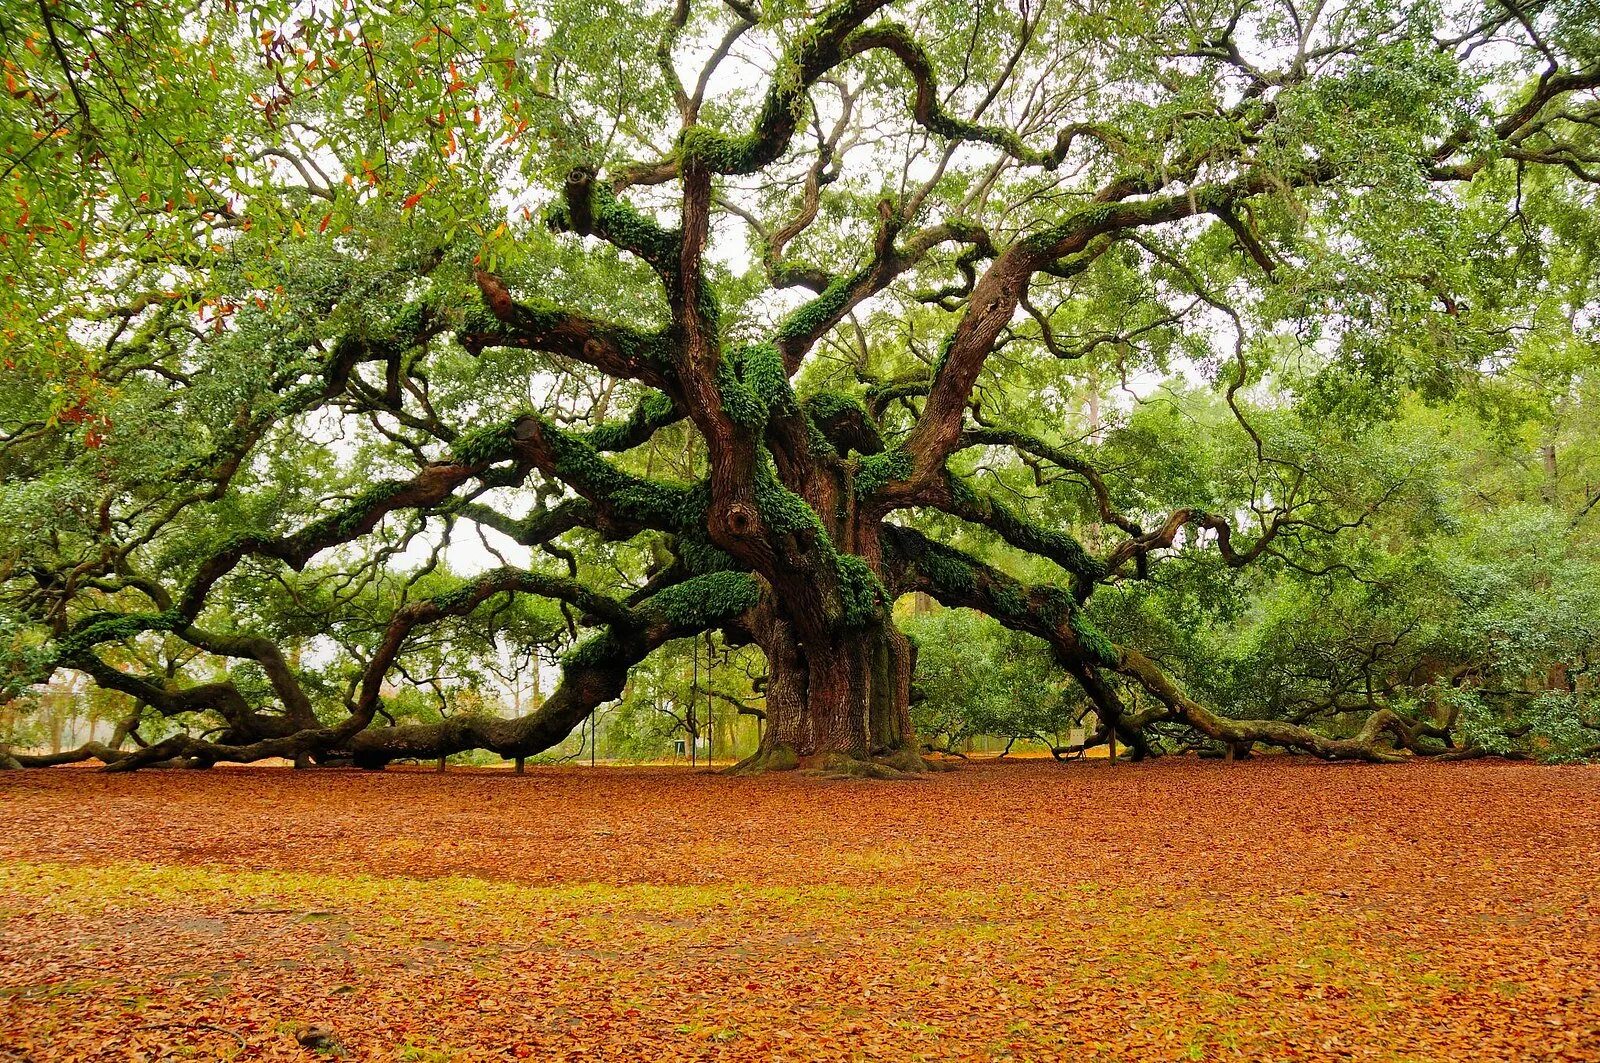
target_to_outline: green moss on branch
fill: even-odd
[[[476,429],[463,434],[455,440],[451,447],[451,456],[461,463],[474,466],[487,465],[513,457],[515,442],[515,421],[508,422]]]
[[[666,587],[647,600],[641,608],[645,612],[657,615],[676,628],[705,629],[733,619],[757,605],[761,594],[761,586],[754,576],[744,572],[723,571],[706,574]]]
[[[58,659],[70,663],[81,660],[95,646],[106,642],[121,641],[152,631],[171,632],[187,625],[187,620],[175,609],[160,612],[107,615],[79,625],[73,632],[59,642]]]
[[[889,595],[881,581],[862,558],[848,554],[835,554],[834,558],[840,590],[843,613],[841,620],[845,627],[863,627],[883,618],[889,605]]]
[[[627,418],[599,425],[587,433],[586,440],[595,451],[617,451],[630,449],[647,441],[654,432],[678,419],[679,415],[671,398],[662,392],[654,391],[644,396],[634,408]]]
[[[875,495],[890,483],[908,478],[912,473],[912,460],[910,454],[897,447],[875,455],[868,455],[860,458],[854,480],[854,492],[858,498],[865,499]]]
[[[1112,641],[1080,610],[1074,610],[1069,615],[1069,623],[1081,646],[1090,657],[1099,664],[1109,667],[1117,667],[1120,663],[1120,658]]]

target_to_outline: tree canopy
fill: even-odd
[[[762,707],[762,744],[744,766],[894,774],[925,766],[911,706],[917,654],[892,609],[910,591],[981,613],[1031,641],[989,654],[1012,664],[1028,653],[1059,672],[1013,676],[1030,712],[1092,709],[1094,737],[1133,751],[1289,749],[1331,758],[1593,754],[1600,721],[1590,673],[1600,619],[1600,268],[1600,22],[1587,0],[1302,3],[1298,0],[745,3],[204,2],[174,6],[44,0],[0,7],[0,336],[0,640],[6,696],[26,701],[55,675],[80,674],[121,701],[113,742],[5,759],[30,766],[99,757],[113,767],[285,757],[371,766],[474,749],[529,757],[629,690],[629,673],[667,643],[710,633],[760,666],[730,698]],[[420,690],[452,698],[559,660],[555,689],[516,711],[412,712]]]

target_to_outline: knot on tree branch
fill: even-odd
[[[754,506],[743,502],[733,502],[726,508],[725,525],[731,534],[738,537],[747,537],[754,532],[759,522],[759,514]]]

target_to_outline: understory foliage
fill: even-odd
[[[99,758],[114,768],[277,758],[368,766],[477,751],[524,759],[552,749],[603,706],[631,756],[753,720],[760,741],[745,766],[897,774],[974,733],[1119,745],[1133,755],[1290,749],[1333,759],[1496,755],[1581,760],[1600,748],[1595,660],[1600,608],[1600,30],[1589,0],[1010,4],[841,0],[832,4],[482,2],[394,6],[242,0],[177,8],[93,0],[0,3],[0,688],[10,767]],[[914,591],[946,608],[897,625],[895,603]]]
[[[1055,666],[1046,647],[1037,639],[1008,630],[983,614],[963,609],[943,610],[909,619],[904,626],[919,650],[912,709],[919,733],[933,748],[960,755],[977,737],[1004,739],[1008,751],[1020,740],[1022,750],[1041,743],[1052,749],[1062,746],[1092,709],[1080,690]]]

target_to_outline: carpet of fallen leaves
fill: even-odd
[[[903,784],[785,776],[739,779],[672,769],[540,768],[527,773],[234,769],[106,775],[77,769],[0,777],[0,1059],[48,1061],[169,1059],[570,1060],[1600,1060],[1600,770],[1498,764],[1334,766],[1276,758],[1244,763],[987,763]],[[297,1042],[310,1025],[331,1032],[320,1053]]]

